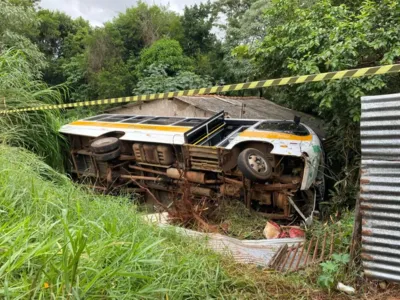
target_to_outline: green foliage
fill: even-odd
[[[299,6],[298,0],[276,0],[265,12],[265,21],[268,26],[265,37],[261,43],[249,46],[246,55],[254,61],[259,77],[273,78],[333,71],[352,68],[392,63],[400,56],[399,37],[400,23],[394,20],[399,20],[400,4],[397,0],[374,1],[364,1],[360,9],[353,11],[343,5],[339,6],[332,5],[329,0],[319,1],[305,7]],[[267,90],[269,97],[292,108],[319,115],[327,122],[330,135],[335,142],[332,148],[328,148],[328,157],[335,180],[347,186],[357,186],[357,182],[360,147],[359,141],[360,97],[367,94],[371,94],[398,91],[398,75],[393,76],[375,76],[371,78],[350,79],[312,83]],[[355,194],[342,187],[337,187],[341,194],[335,198],[339,206],[354,203]],[[236,53],[241,53],[242,48],[238,48]]]
[[[96,98],[108,98],[124,96],[130,94],[131,89],[130,74],[129,70],[125,63],[120,61],[118,62],[110,62],[109,66],[94,74],[92,79],[91,88],[95,90]]]
[[[327,237],[327,243],[325,249],[325,256],[326,258],[329,254],[331,246],[332,246],[336,253],[349,253],[352,240],[352,236],[354,224],[354,211],[339,211],[334,214],[330,215],[327,221],[321,221],[315,220],[312,226],[307,231],[307,235],[309,239],[312,237],[318,238],[321,242],[324,239],[325,233]],[[333,234],[333,245],[331,245],[331,238]]]
[[[267,25],[264,19],[263,11],[271,5],[271,1],[261,0],[256,1],[252,0],[233,1],[231,0],[218,0],[215,4],[216,8],[227,15],[227,24],[222,26],[226,31],[226,43],[231,47],[237,46],[243,43],[249,43],[251,44],[258,40],[262,39],[266,34],[266,27]]]
[[[24,6],[14,5],[6,0],[2,0],[0,3],[0,53],[11,47],[18,49],[23,50],[25,55],[31,66],[32,70],[35,74],[37,76],[41,74],[41,70],[46,66],[43,53],[41,53],[36,45],[31,42],[30,38],[36,34],[36,30],[39,24],[33,8],[29,6]]]
[[[175,76],[178,72],[183,71],[190,70],[192,63],[190,59],[183,54],[183,51],[178,41],[174,40],[166,39],[161,39],[153,44],[148,48],[144,49],[141,53],[137,67],[138,76],[142,77],[146,69],[152,65],[159,66],[161,65],[166,66],[165,70],[168,76]]]
[[[63,141],[58,131],[60,124],[60,113],[56,111],[40,111],[36,112],[24,112],[2,116],[0,119],[1,132],[0,133],[0,142],[15,146],[23,147],[32,151],[45,158],[46,162],[59,169],[63,169],[64,151]],[[60,103],[62,99],[60,92],[60,87],[50,88],[43,82],[37,79],[35,73],[36,69],[27,59],[25,53],[19,50],[8,50],[0,54],[0,89],[1,109],[9,109],[21,107]]]
[[[338,254],[336,253],[332,255],[332,260],[327,261],[320,264],[321,269],[321,274],[317,280],[319,285],[324,288],[331,289],[341,276],[344,270],[344,267],[350,262],[350,258],[349,254]]]
[[[129,199],[124,198],[99,196],[73,185],[68,178],[55,172],[33,154],[23,150],[0,145],[0,211],[2,218],[0,249],[0,297],[5,299],[94,298],[160,299],[221,298],[235,290],[240,294],[241,287],[228,277],[221,268],[218,256],[205,249],[201,242],[181,237],[169,230],[162,230],[143,222]]]
[[[67,61],[63,63],[61,67],[63,75],[65,78],[65,83],[69,89],[69,101],[71,102],[82,101],[90,98],[90,93],[88,81],[88,73],[86,65],[86,58],[84,54],[80,54],[73,57]]]
[[[106,28],[112,33],[114,41],[120,43],[123,59],[126,60],[131,56],[138,56],[142,49],[151,45],[159,39],[164,37],[174,39],[180,38],[182,34],[182,28],[180,25],[180,20],[178,15],[165,7],[154,5],[150,6],[140,0],[136,6],[127,9],[125,13],[120,13],[113,21],[106,24]]]
[[[133,90],[133,94],[139,95],[181,90],[199,88],[204,87],[208,87],[212,85],[208,77],[202,77],[194,73],[187,71],[180,72],[175,76],[168,76],[167,70],[168,66],[161,65],[157,66],[156,65],[152,65],[146,70],[145,74],[148,76],[141,79]]]
[[[37,35],[34,39],[42,52],[47,56],[48,67],[44,69],[43,79],[48,83],[52,85],[61,84],[68,80],[69,74],[63,73],[67,67],[63,66],[70,64],[72,59],[76,65],[76,61],[75,57],[79,57],[86,50],[86,43],[91,30],[89,23],[81,18],[73,19],[64,13],[45,10],[39,10],[37,16],[40,23],[39,31]],[[70,88],[76,89],[75,85]]]
[[[215,19],[217,15],[210,2],[198,4],[196,4],[191,7],[186,6],[182,18],[183,36],[181,40],[181,44],[186,54],[190,56],[193,56],[197,54],[209,52],[212,48],[216,40],[215,35],[211,31],[213,27]]]

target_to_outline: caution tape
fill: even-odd
[[[341,71],[299,76],[265,80],[246,83],[242,83],[187,90],[151,94],[116,98],[105,99],[53,105],[45,105],[33,107],[20,108],[7,110],[0,110],[1,114],[57,109],[102,105],[133,102],[157,100],[182,96],[189,96],[220,93],[223,92],[245,90],[270,87],[273,86],[280,86],[310,82],[316,82],[328,80],[337,80],[345,78],[356,78],[366,76],[379,75],[400,72],[400,64],[389,65],[347,70]]]

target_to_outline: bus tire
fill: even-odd
[[[105,162],[113,160],[119,157],[121,153],[120,147],[115,150],[110,152],[98,154],[99,153],[94,153],[93,156],[94,156],[96,160]]]
[[[272,167],[271,163],[267,160],[266,156],[260,151],[253,148],[247,148],[240,153],[238,157],[238,168],[246,178],[255,181],[265,181],[271,177],[272,173]]]
[[[97,154],[101,154],[110,152],[115,150],[120,147],[119,146],[119,142],[118,138],[114,137],[104,137],[106,138],[101,138],[91,143],[91,149],[93,153]]]

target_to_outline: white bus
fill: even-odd
[[[307,221],[315,208],[316,199],[323,194],[323,177],[321,173],[321,167],[323,155],[320,139],[308,126],[295,121],[238,119],[226,119],[223,111],[210,118],[191,118],[133,115],[103,114],[70,123],[62,127],[60,131],[69,137],[71,148],[71,170],[77,177],[92,181],[93,185],[106,191],[122,187],[141,192],[143,187],[157,193],[165,201],[174,201],[176,195],[189,189],[193,201],[204,197],[215,203],[224,198],[241,198],[247,205],[273,219],[290,219],[296,211]]]

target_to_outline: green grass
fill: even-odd
[[[235,288],[235,281],[227,276],[221,269],[219,257],[206,249],[199,243],[178,237],[174,233],[159,229],[143,223],[129,199],[99,196],[78,188],[65,177],[52,170],[34,155],[27,151],[6,146],[0,146],[0,299],[24,299],[29,298],[42,299],[59,298],[82,299],[103,298],[145,299],[173,299],[220,298],[228,294],[231,288]]]
[[[268,220],[266,217],[260,215],[255,212],[248,209],[243,202],[235,199],[227,199],[220,203],[217,209],[208,216],[208,221],[219,225],[226,235],[240,239],[265,239],[263,232]]]
[[[0,142],[15,146],[22,147],[30,150],[44,158],[47,163],[62,171],[65,155],[65,143],[63,137],[57,132],[60,126],[61,114],[59,111],[34,111],[32,112],[23,112],[4,115],[0,115]],[[65,88],[61,86],[55,87],[50,87],[45,83],[37,78],[37,74],[32,70],[32,66],[25,53],[21,50],[10,49],[0,52],[0,110],[27,107],[31,107],[44,105],[61,103],[63,99],[63,92],[66,93]]]

